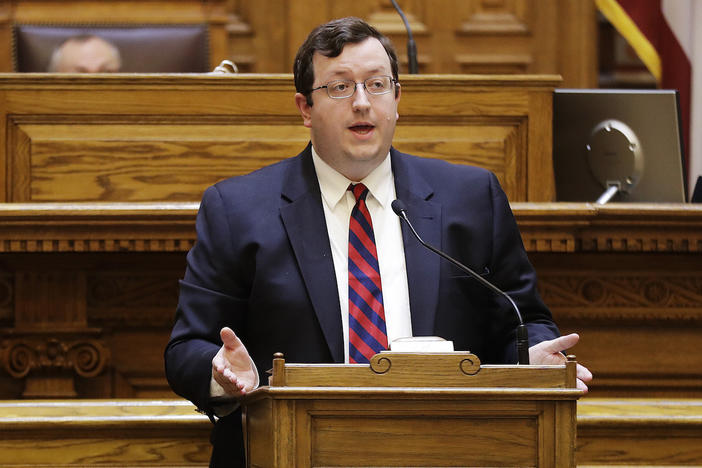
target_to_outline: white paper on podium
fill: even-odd
[[[396,339],[390,343],[390,351],[395,352],[454,352],[453,342],[436,336],[420,336],[418,337],[408,337]]]

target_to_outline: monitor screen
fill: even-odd
[[[558,201],[590,201],[604,203],[610,201],[633,202],[685,202],[686,194],[677,93],[673,90],[568,89],[557,89],[554,94],[553,113],[554,127],[553,163]]]

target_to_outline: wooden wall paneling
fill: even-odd
[[[389,0],[376,0],[369,2],[371,8],[358,14],[385,35],[391,39],[398,55],[400,73],[409,73],[409,64],[407,46],[407,31],[403,21]],[[436,73],[432,64],[433,56],[432,38],[433,32],[425,22],[427,2],[409,2],[405,1],[400,3],[411,29],[417,48],[417,61],[420,74],[431,73]],[[334,16],[343,16],[343,9],[338,5]],[[434,7],[440,7],[436,1]]]
[[[552,96],[541,93],[531,93],[529,99],[528,136],[525,136],[531,152],[526,162],[519,165],[519,169],[527,172],[524,176],[518,175],[516,180],[528,180],[528,193],[526,199],[536,201],[553,199],[555,192],[555,176],[553,171],[552,146],[553,138],[552,134],[553,106]]]
[[[263,0],[253,3],[240,0],[219,0],[204,2],[200,0],[112,0],[105,2],[93,0],[5,0],[0,3],[0,39],[4,45],[0,54],[0,70],[12,71],[11,26],[14,22],[60,22],[191,23],[207,22],[210,26],[211,65],[216,66],[224,57],[233,60],[242,72],[273,73],[289,73],[298,47],[314,27],[333,18],[352,15],[364,18],[392,39],[398,52],[402,72],[406,71],[406,32],[403,24],[388,0],[364,0],[351,3],[333,1],[317,2],[310,0]],[[561,74],[567,87],[595,87],[597,76],[595,6],[588,0],[557,1],[553,0],[431,0],[407,0],[401,4],[409,20],[418,46],[420,73],[545,74]]]
[[[12,45],[12,12],[10,2],[6,0],[0,0],[0,71],[11,71],[13,60],[11,43]]]
[[[591,368],[596,376],[591,392],[593,396],[689,397],[699,398],[702,385],[698,370],[702,365],[702,358],[696,350],[702,328],[702,245],[699,207],[687,205],[670,205],[618,204],[602,207],[586,204],[531,205],[523,211],[526,205],[516,204],[515,211],[526,247],[539,276],[539,290],[563,332],[578,331],[582,340],[573,350],[579,361]],[[546,223],[542,216],[549,212],[560,214]]]
[[[7,172],[7,178],[5,194],[5,200],[9,202],[18,201],[26,201],[31,200],[32,148],[32,142],[30,136],[15,122],[11,116],[3,115],[6,125],[7,130],[5,133],[7,140],[7,149],[12,148],[12,150],[7,152],[6,164],[4,166]]]
[[[228,58],[236,64],[240,73],[254,73],[257,69],[257,63],[260,58],[256,52],[254,45],[255,31],[250,21],[249,8],[253,5],[258,5],[242,0],[227,0],[225,4],[227,19],[226,30],[228,35],[227,39],[228,45]]]
[[[12,140],[13,129],[7,124],[8,117],[6,112],[0,112],[0,129],[5,129],[5,131],[0,131],[0,152],[3,156],[0,159],[0,203],[4,203],[11,200],[11,187],[15,187],[15,183],[9,166],[12,165],[11,160],[15,156],[9,152],[7,148],[18,147],[18,142]],[[0,109],[6,109],[5,94],[0,92]]]
[[[576,1],[557,2],[559,13],[556,18],[557,32],[556,53],[553,72],[558,73],[563,76],[563,86],[574,88],[598,88],[598,59],[597,46],[598,42],[597,15],[595,4],[589,0],[574,0]]]
[[[162,357],[172,324],[177,300],[178,279],[183,277],[185,254],[194,243],[194,222],[197,204],[179,204],[175,211],[166,204],[133,204],[127,209],[115,209],[114,205],[98,204],[88,213],[81,206],[41,204],[37,205],[9,204],[3,206],[17,215],[13,222],[2,221],[3,229],[0,242],[0,309],[3,313],[0,349],[0,398],[79,396],[83,398],[174,397],[164,377]]]
[[[286,0],[261,0],[254,3],[249,2],[248,11],[248,22],[253,29],[253,47],[256,63],[253,71],[259,73],[292,73],[292,59],[287,52],[288,45],[288,37],[290,25],[287,20],[288,9]]]
[[[624,205],[599,207],[589,204],[512,204],[529,255],[539,275],[539,290],[563,332],[578,331],[582,341],[571,351],[596,375],[589,397],[702,398],[700,372],[702,357],[697,351],[702,325],[702,208],[688,205]],[[36,290],[37,300],[19,306],[14,286],[24,280],[22,275],[65,277],[64,282],[85,281],[85,287],[65,287],[62,295],[54,294],[58,306],[50,310],[57,325],[46,331],[58,329],[73,304],[85,304],[84,330],[100,330],[98,337],[111,353],[107,369],[93,377],[72,376],[78,396],[91,398],[138,397],[162,398],[172,396],[164,378],[161,356],[171,328],[177,297],[177,280],[182,277],[186,253],[194,241],[195,203],[127,203],[58,205],[42,204],[0,204],[0,250],[0,320],[3,337],[22,337],[19,315],[27,307],[42,318],[47,311],[35,304],[47,303],[47,289],[26,283],[19,288]],[[26,379],[11,377],[7,371],[7,353],[0,353],[0,398],[20,398]]]
[[[583,338],[574,350],[580,360],[592,366],[597,376],[597,382],[593,395],[606,397],[624,395],[647,397],[663,394],[673,397],[697,397],[702,384],[698,370],[702,364],[697,348],[702,330],[702,269],[699,254],[666,254],[662,253],[635,255],[597,253],[568,255],[569,266],[564,269],[562,256],[532,255],[532,259],[539,272],[540,288],[545,301],[549,304],[560,327],[565,331],[578,331]]]
[[[282,20],[285,24],[287,28],[285,42],[277,45],[279,48],[284,50],[283,63],[279,66],[280,72],[287,73],[293,73],[294,60],[298,50],[308,35],[315,27],[328,21],[336,17],[333,11],[334,2],[309,0],[285,0],[286,15]],[[355,14],[355,10],[359,8],[358,4],[363,2],[344,2],[344,4],[349,10],[344,16]]]
[[[95,2],[91,0],[8,0],[12,4],[14,20],[23,23],[45,23],[50,21],[79,23],[102,22],[112,21],[118,23],[153,23],[156,18],[159,22],[171,24],[184,23],[193,23],[195,18],[202,21],[205,16],[202,0],[145,0],[138,2],[131,0],[110,0],[99,2]],[[214,3],[222,3],[222,0],[214,0]]]
[[[455,31],[454,59],[460,73],[491,73],[495,74],[506,73],[510,74],[535,73],[534,58],[530,51],[531,36],[540,25],[536,22],[542,19],[536,15],[528,2],[522,0],[498,1],[471,0],[467,2],[455,2],[456,15],[462,20]]]
[[[87,378],[95,377],[105,369],[110,359],[110,352],[100,335],[101,330],[88,326],[85,304],[85,276],[83,272],[69,268],[53,271],[49,268],[35,269],[24,261],[14,272],[14,327],[6,331],[1,348],[6,371],[13,377],[25,380],[24,397],[77,397],[74,382],[75,375]],[[27,246],[32,247],[30,240]]]

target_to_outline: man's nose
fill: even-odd
[[[352,98],[353,100],[353,106],[354,110],[359,110],[364,109],[370,107],[370,103],[366,89],[364,83],[360,83],[356,85],[355,92]]]

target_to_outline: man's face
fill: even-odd
[[[55,70],[58,72],[71,73],[91,73],[114,72],[119,71],[120,61],[112,47],[104,41],[96,38],[83,42],[68,40],[62,48],[60,59]]]
[[[299,93],[294,96],[306,127],[311,128],[311,139],[315,149],[322,159],[339,172],[354,181],[361,180],[382,162],[390,148],[398,115],[397,109],[400,98],[399,85],[394,85],[391,92],[383,95],[372,95],[367,93],[363,85],[357,85],[355,93],[350,98],[338,99],[330,98],[325,88],[312,92],[313,106],[307,105],[305,96]],[[371,77],[384,75],[392,77],[390,60],[381,43],[376,38],[369,38],[359,43],[346,45],[339,56],[330,58],[316,52],[313,58],[314,76],[313,89],[335,80],[349,80],[360,83]]]

